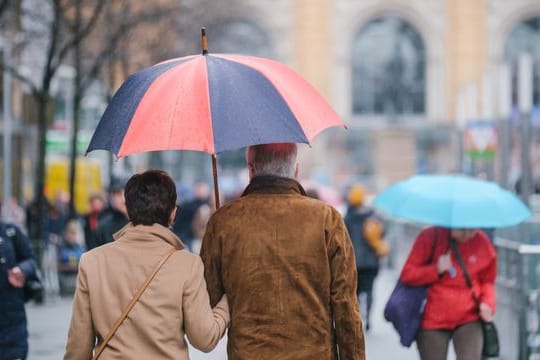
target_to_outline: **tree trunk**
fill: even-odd
[[[70,158],[69,191],[70,196],[69,205],[69,219],[76,218],[75,199],[76,167],[76,162],[78,155],[77,147],[78,137],[78,133],[80,125],[80,108],[82,96],[81,79],[81,74],[82,70],[81,65],[82,38],[74,47],[74,57],[75,75],[73,87],[74,89],[73,104],[73,114],[72,133]],[[75,34],[79,33],[81,26],[81,1],[79,0],[76,4]]]
[[[36,253],[36,258],[41,262],[43,246],[45,239],[44,219],[46,218],[46,200],[44,192],[45,182],[45,169],[46,147],[46,134],[48,119],[48,106],[49,100],[47,92],[41,92],[38,98],[38,148],[37,153],[35,187],[34,191],[35,195],[35,208],[33,213],[34,217],[31,221],[29,231],[32,236],[32,239]]]

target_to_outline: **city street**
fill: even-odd
[[[29,360],[57,360],[62,357],[71,313],[71,299],[64,298],[49,301],[43,306],[38,306],[31,304],[27,307],[30,337],[30,351]],[[372,323],[372,329],[366,335],[366,350],[368,359],[393,359],[408,360],[419,359],[414,345],[409,349],[401,347],[397,335],[389,323],[385,321],[382,314],[384,305],[394,285],[397,274],[396,270],[388,270],[384,269],[376,281],[376,295]],[[226,339],[223,339],[215,350],[207,354],[191,349],[189,357],[193,360],[219,360],[226,359]]]

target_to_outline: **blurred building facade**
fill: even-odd
[[[465,169],[460,161],[461,134],[456,123],[459,92],[469,88],[466,116],[472,120],[483,118],[496,122],[509,120],[509,115],[497,111],[500,100],[498,70],[503,63],[510,63],[513,77],[511,108],[516,104],[517,57],[525,51],[533,57],[534,110],[540,106],[540,0],[417,0],[413,1],[387,0],[320,0],[317,7],[309,0],[297,0],[293,26],[292,64],[325,94],[348,124],[349,131],[327,135],[324,151],[319,152],[333,158],[325,163],[336,167],[331,171],[345,181],[364,179],[378,187],[417,172],[486,171],[495,179],[503,172],[518,173],[517,148],[519,138],[510,149],[510,169],[499,169],[498,162],[500,152],[486,164],[479,164],[478,168]],[[486,78],[491,81],[485,87]]]
[[[536,134],[540,125],[534,114],[540,112],[540,1],[536,0],[292,0],[261,1],[244,0],[233,16],[220,22],[219,26],[208,25],[211,52],[234,52],[270,57],[288,64],[307,78],[332,104],[348,125],[348,130],[336,129],[322,133],[303,154],[303,176],[340,186],[361,180],[376,190],[394,181],[416,173],[462,172],[498,180],[503,177],[512,184],[519,174],[519,140],[512,132],[518,132],[516,120],[518,57],[523,53],[529,53],[533,61],[533,88],[532,131]],[[485,157],[469,157],[467,148],[468,120],[487,120],[488,129],[474,130],[474,139]],[[508,96],[500,93],[500,69],[503,64],[510,65],[512,80]],[[510,149],[500,149],[501,122],[508,122]],[[222,154],[234,165],[242,155]],[[532,149],[532,164],[540,159],[536,144]],[[459,123],[459,106],[464,106],[465,125]],[[507,151],[508,162],[501,167],[500,158],[503,151]],[[511,103],[506,113],[499,105],[507,102]],[[460,93],[465,93],[465,104],[459,104]]]
[[[102,93],[112,92],[129,73],[165,58],[198,52],[198,27],[207,26],[210,52],[233,52],[273,58],[289,65],[307,78],[330,102],[347,123],[348,130],[332,129],[316,138],[311,147],[302,152],[302,176],[340,187],[359,180],[377,190],[396,180],[417,173],[468,171],[474,174],[486,171],[488,177],[513,176],[519,172],[519,137],[509,136],[511,145],[507,150],[508,164],[502,168],[499,164],[501,148],[497,143],[494,157],[476,162],[463,155],[463,124],[459,124],[460,94],[466,94],[465,119],[491,119],[500,135],[502,120],[516,126],[515,105],[517,101],[517,64],[520,53],[529,53],[532,58],[534,75],[532,121],[533,143],[538,143],[540,120],[540,0],[233,0],[217,3],[202,1],[183,1],[185,16],[140,27],[119,46],[125,54],[110,61],[110,84],[101,80],[85,101],[86,113],[82,127],[86,140],[97,122],[106,100]],[[149,154],[113,164],[113,171],[137,171],[146,164],[167,169],[179,180],[193,182],[201,178],[210,178],[210,160],[206,153],[169,152],[158,155]],[[35,129],[31,126],[32,108],[22,96],[14,102],[15,136],[14,153],[35,153]],[[503,63],[510,64],[513,79],[510,93],[511,115],[498,110],[500,102],[498,70]],[[54,144],[54,130],[62,131],[67,118],[65,86],[54,92],[55,111],[51,139]],[[219,159],[223,173],[243,166],[243,151],[220,154]],[[33,171],[32,158],[14,156],[15,173]],[[532,163],[540,162],[540,150],[532,146]],[[150,0],[144,6],[165,4],[173,0]],[[16,194],[24,193],[20,184]]]

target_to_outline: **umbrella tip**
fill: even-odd
[[[206,29],[207,28],[203,27],[201,29],[201,37],[202,51],[202,55],[206,55],[208,54],[207,41],[206,33]]]

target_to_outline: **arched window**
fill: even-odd
[[[513,103],[517,104],[517,68],[520,55],[526,53],[532,56],[533,62],[533,101],[538,107],[540,104],[540,15],[521,22],[512,29],[506,41],[505,48],[505,60],[511,64],[514,70],[513,72],[516,81],[513,81]]]
[[[250,55],[270,58],[274,57],[274,52],[271,46],[270,41],[268,36],[261,28],[254,24],[246,21],[234,21],[222,23],[209,27],[209,33],[211,36],[211,48],[213,53],[232,53]]]
[[[425,112],[425,73],[426,57],[424,43],[418,31],[410,24],[398,16],[383,16],[370,21],[361,28],[354,38],[352,46],[352,68],[353,114],[405,115],[420,114]]]

